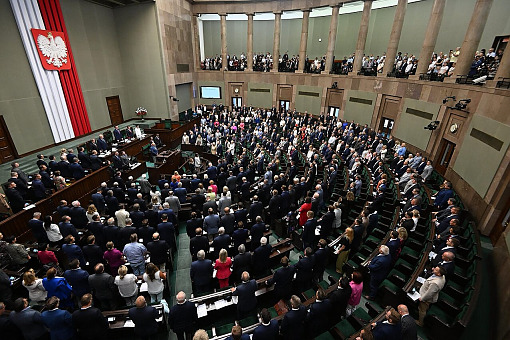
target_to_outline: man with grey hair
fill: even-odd
[[[265,275],[269,268],[269,260],[272,250],[271,245],[267,244],[267,238],[263,236],[260,240],[260,246],[255,249],[253,255],[253,272],[256,277],[260,276]]]
[[[208,259],[205,259],[205,250],[199,250],[197,254],[197,261],[192,262],[190,270],[190,276],[191,278],[193,291],[195,294],[200,293],[208,292],[210,289],[210,283],[212,278],[213,268],[212,261]]]
[[[239,283],[241,279],[241,274],[246,271],[247,272],[251,272],[252,256],[251,252],[246,252],[246,248],[244,244],[238,245],[238,255],[235,256],[233,260],[233,276],[236,282]]]
[[[198,320],[198,316],[197,311],[195,304],[186,300],[186,294],[181,290],[176,296],[176,304],[170,309],[168,321],[169,326],[177,336],[178,340],[190,339],[192,335],[196,328],[196,324]]]
[[[250,273],[244,271],[241,276],[242,283],[235,288],[231,288],[232,295],[238,297],[237,309],[237,313],[238,321],[250,315],[255,309],[257,305],[257,300],[255,294],[257,290],[257,282],[253,279],[250,280]]]
[[[370,300],[375,299],[379,286],[386,277],[391,269],[391,257],[389,254],[389,248],[385,245],[381,245],[379,248],[379,254],[370,261],[368,268],[370,271],[370,294],[364,297]]]
[[[49,238],[48,240],[47,234],[44,228],[44,224],[42,220],[41,222],[40,216],[41,218],[41,213],[39,212],[34,212],[33,217],[28,223],[28,226],[31,230],[33,235],[36,239],[38,243],[49,243]]]
[[[168,203],[170,209],[172,209],[172,210],[176,216],[177,217],[178,217],[178,213],[181,209],[181,206],[179,198],[175,196],[173,191],[169,191],[169,196],[165,198],[165,203]]]

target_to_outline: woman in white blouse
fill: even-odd
[[[154,263],[149,263],[146,268],[146,271],[143,275],[143,279],[147,284],[148,288],[148,292],[151,298],[151,303],[156,303],[161,301],[163,297],[164,284],[164,280],[166,280],[166,273],[160,271],[158,267]]]
[[[50,242],[50,245],[54,246],[55,245],[60,245],[62,242],[63,237],[62,236],[59,227],[55,224],[52,223],[52,217],[49,215],[45,217],[44,222],[44,227],[48,238]]]
[[[121,265],[118,269],[118,276],[116,276],[114,282],[117,286],[120,294],[124,299],[127,306],[131,306],[135,304],[136,299],[138,295],[138,286],[136,282],[138,280],[134,274],[127,274],[128,269],[125,265]]]
[[[28,290],[29,294],[30,306],[39,305],[43,305],[47,297],[47,292],[44,287],[42,283],[42,279],[37,278],[33,269],[29,269],[25,274],[24,272],[22,285]]]

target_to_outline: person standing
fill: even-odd
[[[109,274],[104,272],[104,266],[101,262],[94,267],[94,274],[89,276],[88,280],[91,289],[97,299],[100,303],[102,310],[114,310],[117,304],[116,301],[116,297],[114,294],[114,278]]]
[[[410,315],[408,309],[406,305],[402,304],[398,306],[397,310],[401,317],[400,321],[401,323],[401,330],[402,340],[417,340],[417,328],[415,319]]]
[[[443,266],[438,266],[433,268],[433,275],[426,279],[421,287],[419,292],[420,294],[418,310],[419,310],[419,319],[417,323],[419,326],[423,327],[424,323],[424,319],[429,308],[431,304],[436,303],[438,299],[440,291],[441,291],[445,284],[445,277],[446,271]]]
[[[42,319],[47,328],[50,330],[51,340],[70,340],[74,339],[75,331],[72,321],[72,315],[68,311],[64,310],[58,308],[59,306],[60,299],[56,297],[51,297],[46,303],[46,310],[42,314]]]
[[[132,306],[135,304],[138,293],[137,279],[135,275],[130,273],[130,274],[126,273],[128,272],[127,266],[121,265],[118,269],[118,276],[115,277],[114,282],[118,289],[120,294],[124,299],[127,306]]]
[[[176,296],[177,303],[170,309],[169,316],[169,326],[177,336],[178,340],[183,340],[186,338],[190,339],[195,330],[198,319],[197,309],[194,304],[186,300],[186,294],[181,290]]]
[[[147,306],[146,300],[143,296],[139,296],[136,300],[135,307],[130,308],[128,313],[130,319],[134,322],[135,326],[135,330],[134,331],[136,335],[143,339],[148,339],[157,334],[158,329],[158,325],[156,319],[159,317],[158,312],[155,308],[151,306]]]
[[[145,271],[145,256],[147,252],[146,247],[142,244],[138,242],[138,237],[136,233],[130,234],[130,243],[125,245],[123,251],[124,256],[125,255],[126,259],[130,264],[133,270],[134,275],[138,276],[143,274]]]
[[[148,287],[148,292],[151,298],[151,303],[157,303],[161,301],[163,297],[164,284],[164,280],[166,280],[166,273],[160,271],[158,267],[152,263],[148,263],[146,271],[143,275],[143,280],[147,283]]]
[[[99,309],[92,306],[93,299],[91,294],[87,293],[80,298],[81,308],[73,312],[72,317],[73,325],[76,330],[78,340],[106,340],[108,335],[107,331],[109,327],[108,322]]]
[[[370,273],[370,294],[364,297],[370,300],[375,299],[379,286],[386,277],[391,269],[391,257],[389,254],[389,248],[382,244],[379,248],[379,254],[373,258],[368,266]]]
[[[231,274],[232,261],[225,249],[221,249],[219,253],[219,257],[214,264],[214,268],[217,272],[216,276],[219,282],[219,288],[221,289],[229,286],[229,278]]]
[[[11,312],[9,317],[10,321],[22,331],[25,340],[47,340],[51,338],[43,322],[40,312],[34,310],[29,307],[28,300],[25,298],[17,298],[14,303],[14,310]]]
[[[250,315],[255,309],[257,305],[257,300],[255,294],[257,287],[257,282],[253,279],[250,280],[250,276],[248,272],[242,272],[242,283],[236,288],[232,288],[232,295],[238,297],[237,309],[237,313],[238,321]]]

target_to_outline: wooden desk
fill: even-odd
[[[118,329],[130,328],[134,328],[134,324],[129,318],[129,309],[121,309],[123,310],[108,311],[102,312],[103,316],[107,318],[109,323],[109,329],[113,330]],[[166,318],[163,312],[163,304],[152,305],[158,312],[158,316],[160,316],[156,320],[160,328],[164,327],[166,330]]]
[[[154,167],[147,168],[150,184],[157,185],[159,179],[162,174],[173,174],[173,172],[177,170],[182,163],[182,159],[181,152],[177,150],[169,151],[164,157],[166,158],[166,162]]]

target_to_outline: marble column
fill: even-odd
[[[334,55],[335,45],[337,32],[337,28],[339,13],[339,9],[343,5],[339,4],[332,7],[332,12],[329,31],[328,45],[327,50],[325,68],[325,74],[329,74],[332,68],[334,60]]]
[[[227,54],[227,37],[226,18],[227,14],[226,13],[222,13],[218,15],[220,15],[221,27],[221,40],[222,48],[221,46],[222,64],[222,69],[227,71],[228,67]]]
[[[253,71],[253,23],[254,13],[246,13],[247,17],[248,17],[247,36],[247,56],[246,54],[247,62],[247,71]]]
[[[510,78],[510,48],[506,48],[504,52],[501,60],[494,80],[498,81],[499,78]]]
[[[353,67],[353,73],[357,74],[361,69],[364,53],[368,31],[370,14],[373,0],[365,0],[361,19],[358,37],[355,53],[355,57]]]
[[[419,60],[417,68],[416,75],[419,75],[427,72],[428,67],[430,59],[435,47],[443,16],[446,0],[434,0],[434,2],[426,31],[425,37],[419,57],[418,61]]]
[[[192,21],[192,25],[193,33],[192,37],[193,41],[193,49],[194,61],[195,71],[197,71],[201,69],[201,65],[200,44],[200,40],[198,26],[198,15],[200,14],[193,14]]]
[[[407,0],[398,0],[398,3],[396,7],[394,19],[389,41],[386,53],[386,57],[385,61],[382,75],[385,76],[393,70],[394,65],[400,38],[406,10],[407,4]]]
[[[457,75],[466,75],[469,73],[470,67],[473,61],[481,39],[487,20],[493,1],[494,0],[477,0],[463,43],[461,47],[460,53],[452,78],[454,81]]]
[[[270,72],[278,72],[279,57],[280,51],[279,52],[280,44],[280,36],[281,20],[281,16],[282,12],[274,12],[275,17],[274,22],[274,31],[273,52],[273,68]]]
[[[308,34],[309,22],[309,18],[311,10],[312,9],[305,9],[301,11],[303,12],[302,26],[301,37],[299,53],[299,66],[297,70],[296,69],[296,73],[303,73],[305,67],[305,63],[307,46]]]

